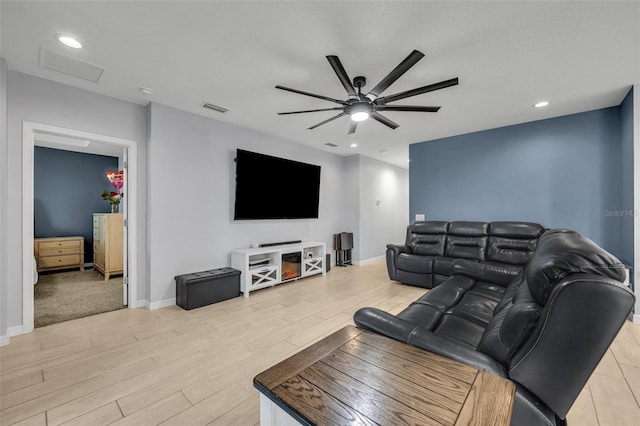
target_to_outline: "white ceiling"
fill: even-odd
[[[140,104],[156,102],[341,155],[361,154],[406,167],[410,143],[617,105],[632,85],[640,83],[640,2],[578,1],[487,2],[383,1],[97,1],[1,1],[1,53],[11,69]],[[310,131],[305,129],[336,114],[332,111],[278,117],[277,112],[333,107],[337,104],[274,89],[277,84],[334,98],[347,99],[346,93],[324,56],[337,54],[350,77],[366,75],[369,90],[415,48],[427,55],[383,93],[387,95],[456,77],[460,78],[460,85],[398,101],[404,105],[442,105],[439,113],[384,112],[401,126],[394,131],[371,119],[360,124],[355,135],[347,135],[349,120],[346,116]],[[98,84],[39,67],[40,46],[106,68]],[[85,46],[77,51],[57,43],[55,33],[74,34]],[[230,109],[224,115],[200,107],[206,101]],[[552,103],[545,109],[533,109],[532,104],[544,98]],[[153,88],[155,94],[145,97],[137,89],[142,86]],[[325,147],[326,142],[336,143],[338,148]],[[348,148],[351,142],[358,142],[358,148]]]

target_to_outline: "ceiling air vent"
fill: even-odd
[[[337,147],[339,146],[333,143],[325,143],[325,145],[333,148]]]
[[[202,107],[218,112],[223,113],[227,112],[229,110],[226,108],[222,107],[209,103],[206,103],[202,104]]]
[[[104,71],[102,67],[67,56],[54,52],[43,47],[41,47],[40,52],[39,63],[40,67],[45,68],[70,75],[82,79],[97,83],[100,79]]]

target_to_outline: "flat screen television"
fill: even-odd
[[[318,218],[321,168],[320,166],[238,149],[236,157],[236,178],[234,220],[287,219],[301,219]]]

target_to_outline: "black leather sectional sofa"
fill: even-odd
[[[356,325],[512,380],[516,385],[516,395],[511,424],[520,426],[564,424],[567,413],[628,316],[634,303],[634,295],[622,282],[625,276],[624,266],[613,256],[588,239],[572,231],[555,229],[544,231],[535,226],[522,226],[523,233],[502,233],[508,226],[488,224],[485,235],[472,237],[479,243],[471,249],[460,249],[457,254],[474,252],[481,257],[470,260],[458,259],[451,262],[451,276],[439,285],[430,290],[396,316],[375,308],[362,308],[355,313],[354,320]],[[526,234],[528,243],[503,243],[517,235]],[[443,223],[420,225],[419,230],[443,228]],[[431,273],[425,268],[422,274],[440,274],[434,266],[439,257],[433,256]],[[429,244],[438,244],[442,254],[442,240],[439,236],[429,239]],[[424,241],[412,236],[411,242],[417,247]],[[403,265],[396,256],[396,277]],[[413,232],[420,235],[434,235],[429,233]],[[503,265],[517,265],[515,276],[513,267]],[[538,238],[532,239],[538,233],[543,234]]]
[[[526,222],[475,222],[459,221],[455,222],[437,221],[425,221],[416,223],[407,227],[406,241],[404,245],[387,244],[387,268],[390,279],[404,283],[427,288],[431,288],[445,281],[451,276],[453,262],[457,259],[466,259],[499,267],[514,274],[518,273],[530,258],[536,247],[537,241],[545,229],[541,224]]]

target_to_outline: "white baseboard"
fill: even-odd
[[[386,255],[383,255],[358,261],[353,261],[353,264],[356,265],[363,265],[377,261],[386,257]]]
[[[20,326],[8,327],[7,330],[7,334],[5,335],[0,335],[0,346],[4,346],[9,344],[10,340],[10,336],[11,337],[17,336],[23,334],[23,327],[21,324]]]
[[[18,325],[20,326],[8,327],[7,330],[7,335],[11,337],[20,335],[24,334],[22,325]]]
[[[143,308],[149,309],[149,302],[146,300],[139,300],[132,303],[130,302],[128,306],[129,306],[130,309]]]
[[[177,303],[175,298],[169,298],[171,299],[166,299],[161,301],[149,303],[147,308],[151,311],[171,306],[173,306]],[[149,302],[145,301],[146,302],[145,304]]]
[[[633,323],[635,323],[640,324],[640,314],[634,314],[633,317]]]

